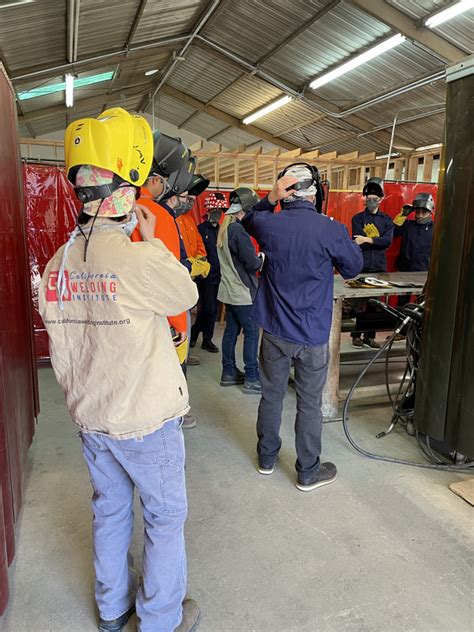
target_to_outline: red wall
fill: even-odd
[[[0,616],[5,609],[8,598],[8,584],[7,565],[11,563],[15,552],[15,526],[18,521],[23,498],[23,483],[29,447],[33,436],[38,408],[36,365],[34,361],[32,321],[23,194],[21,178],[16,106],[9,83],[0,63],[0,128],[1,132],[0,155],[0,248],[2,272],[0,277],[0,488]]]

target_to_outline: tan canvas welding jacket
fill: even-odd
[[[39,295],[39,309],[49,335],[52,366],[65,395],[69,411],[75,423],[83,430],[104,433],[120,439],[138,438],[159,429],[166,421],[185,414],[189,410],[187,385],[173,344],[167,319],[192,307],[198,300],[197,288],[186,269],[159,239],[134,244],[118,225],[110,220],[98,218],[84,262],[84,238],[79,235],[69,249],[64,272],[66,285],[60,310],[58,303],[57,282],[64,246],[60,248],[49,262],[42,278]]]

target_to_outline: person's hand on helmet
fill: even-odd
[[[135,207],[135,211],[138,219],[139,229],[143,240],[146,241],[154,239],[155,233],[156,217],[149,209],[142,205],[136,203]]]
[[[285,175],[276,181],[271,191],[268,196],[268,200],[273,204],[276,204],[277,201],[284,199],[290,196],[294,191],[293,189],[287,190],[286,189],[297,183],[298,179],[293,176],[289,175]]]
[[[405,217],[409,215],[414,210],[412,205],[408,204],[406,204],[402,206],[401,212]]]

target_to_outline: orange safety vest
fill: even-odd
[[[142,186],[141,189],[141,196],[137,202],[151,211],[156,216],[155,232],[154,236],[162,241],[168,250],[172,252],[179,261],[180,259],[180,249],[179,234],[177,228],[173,219],[168,212],[153,200],[151,192]],[[187,312],[184,313],[168,318],[169,324],[178,332],[187,332]],[[142,241],[138,226],[132,234],[131,239],[134,242]]]

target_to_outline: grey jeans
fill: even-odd
[[[289,375],[292,361],[294,366],[297,401],[297,411],[295,425],[295,442],[297,455],[296,468],[300,480],[305,483],[318,471],[321,448],[322,423],[323,419],[321,408],[323,389],[326,381],[328,362],[328,345],[313,346],[291,343],[264,331],[260,349],[260,374],[262,393],[258,411],[257,428],[258,441],[257,450],[260,466],[271,467],[276,459],[281,446],[279,431],[281,426],[283,401],[287,391]]]

